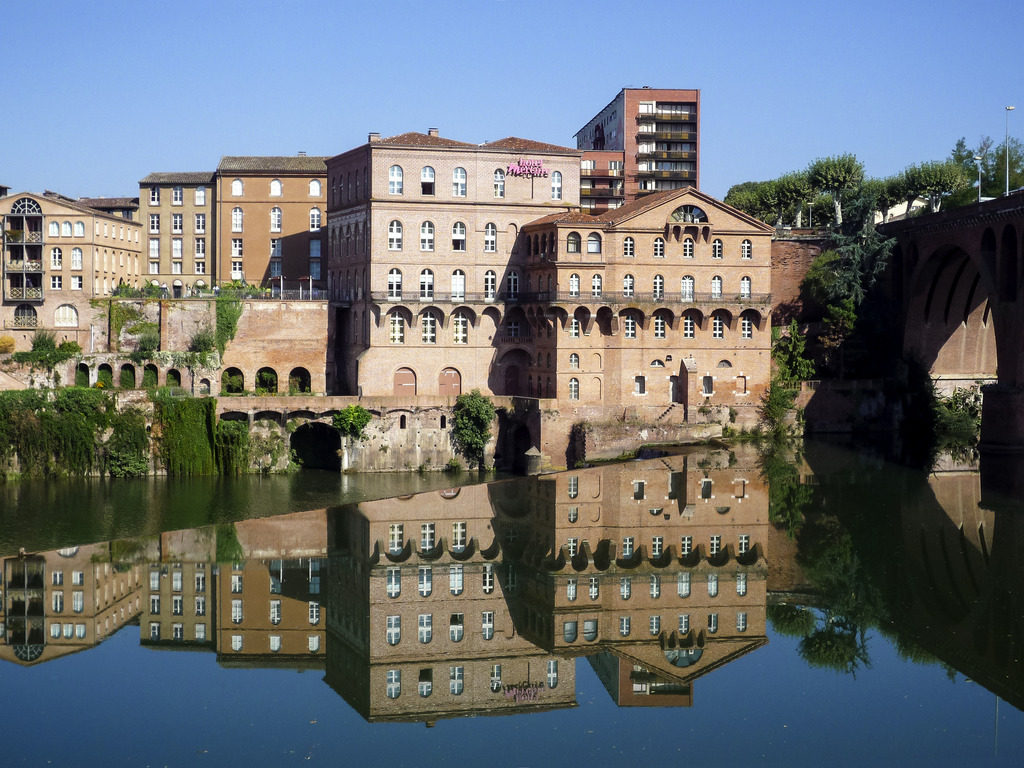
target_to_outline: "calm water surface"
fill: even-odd
[[[886,463],[873,454],[810,443],[802,455],[709,450],[620,465],[459,487],[443,476],[345,477],[309,473],[268,479],[27,484],[0,488],[0,554],[3,564],[3,636],[0,640],[0,690],[4,691],[5,765],[272,765],[388,762],[400,765],[555,765],[571,760],[599,766],[688,760],[789,765],[1019,765],[1024,757],[1023,570],[1015,560],[1022,508],[982,494],[980,473],[956,467],[924,474]]]

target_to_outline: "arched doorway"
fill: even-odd
[[[289,394],[307,394],[311,392],[311,377],[309,371],[302,367],[299,367],[292,370],[289,376]]]
[[[447,367],[442,370],[439,377],[438,389],[441,396],[457,396],[461,394],[461,375],[459,371],[451,367]]]
[[[416,388],[416,373],[411,369],[403,367],[397,370],[394,375],[393,384],[393,394],[398,397],[415,397],[417,393]]]
[[[290,446],[301,466],[308,469],[321,469],[340,472],[341,460],[338,452],[341,447],[340,432],[329,425],[318,422],[309,422],[297,428],[291,435]]]

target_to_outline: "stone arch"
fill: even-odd
[[[166,386],[181,387],[182,385],[182,377],[180,371],[175,368],[169,368],[166,373]]]
[[[108,389],[113,387],[113,372],[110,365],[106,363],[101,363],[97,369],[97,384]]]
[[[144,366],[142,384],[143,388],[154,388],[158,386],[159,380],[159,372],[157,366],[151,363],[149,363]]]
[[[230,367],[224,371],[222,378],[222,391],[226,394],[240,394],[245,391],[245,380],[243,372],[238,367]]]
[[[296,367],[290,371],[288,381],[289,393],[304,394],[311,394],[311,376],[308,370],[303,367]]]
[[[198,394],[201,396],[209,396],[211,393],[211,382],[209,378],[201,378],[199,384],[199,389]]]
[[[91,376],[89,366],[85,363],[79,363],[76,368],[75,382],[75,386],[80,387],[89,387],[91,383]]]
[[[136,389],[136,370],[134,365],[128,364],[122,365],[120,370],[119,385],[121,389]]]
[[[276,370],[270,367],[262,367],[256,372],[255,381],[255,391],[259,394],[277,394],[278,390],[278,376]]]
[[[317,421],[310,421],[298,427],[291,435],[289,446],[302,466],[306,468],[340,471],[341,463],[339,452],[341,445],[341,434],[331,426]]]
[[[531,364],[529,355],[524,349],[508,349],[491,369],[488,383],[492,391],[498,394],[510,396],[521,395],[526,392],[526,376]]]

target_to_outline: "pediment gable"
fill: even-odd
[[[679,227],[688,230],[692,229],[695,237],[699,234],[706,238],[715,233],[762,235],[771,235],[774,231],[772,227],[712,197],[691,188],[645,196],[627,206],[603,214],[600,218],[607,221],[606,228],[610,231],[657,231]]]

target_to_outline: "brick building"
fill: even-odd
[[[86,352],[92,351],[94,312],[89,300],[108,296],[122,283],[137,287],[141,279],[139,223],[91,208],[78,201],[53,193],[18,193],[0,199],[0,215],[3,219],[2,272],[3,294],[0,315],[3,329],[13,331],[18,349],[28,349],[33,331],[41,328],[55,331],[58,341],[76,340]]]
[[[641,195],[664,190],[699,186],[700,91],[693,89],[654,89],[646,88],[624,88],[576,134],[577,147],[584,152],[582,160],[580,200],[584,211],[598,213],[631,202]]]
[[[146,232],[146,279],[154,284],[167,287],[171,297],[181,298],[194,290],[202,290],[210,285],[212,265],[216,263],[213,245],[216,231],[214,183],[215,179],[213,172],[152,173],[140,180],[139,215]]]

